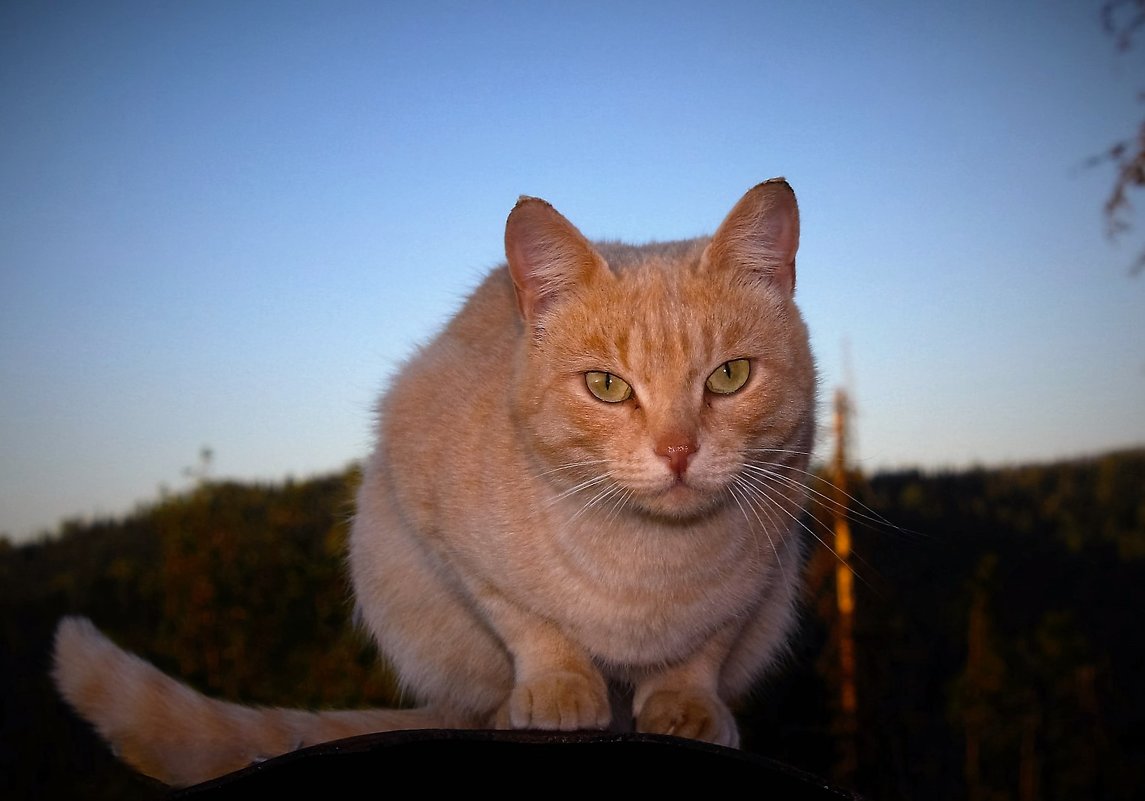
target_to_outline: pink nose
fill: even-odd
[[[682,478],[687,469],[690,458],[698,449],[696,443],[690,439],[682,439],[672,438],[658,442],[655,449],[657,454],[667,459],[670,468],[678,478]]]

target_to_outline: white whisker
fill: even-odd
[[[620,512],[626,505],[634,492],[631,488],[627,488],[613,496],[611,507],[603,522],[604,527],[610,526]]]
[[[828,510],[836,513],[846,511],[849,517],[880,530],[892,530],[898,533],[921,537],[919,533],[896,525],[861,501],[851,493],[843,493],[849,503],[844,504],[830,493],[816,490],[806,482],[777,474],[774,467],[749,462],[744,465],[746,469],[764,473],[777,480],[788,482],[790,486],[802,486],[813,500]],[[809,478],[831,485],[834,490],[838,491],[830,481],[819,474],[812,471],[783,465],[782,469],[798,472]],[[801,453],[779,449],[749,449],[755,452]]]
[[[590,509],[603,503],[609,498],[625,491],[620,485],[613,483],[608,486],[586,502],[567,520],[569,525]],[[595,483],[599,483],[608,476],[601,476]]]
[[[766,487],[759,485],[752,476],[742,475],[738,477],[737,482],[745,496],[750,496],[749,501],[754,511],[757,507],[764,513],[771,528],[778,529],[783,528],[773,515],[774,508],[786,512],[778,501],[768,492]],[[783,538],[790,556],[791,542],[790,538]],[[755,499],[756,503],[751,503],[751,499]]]
[[[791,487],[806,488],[802,483],[788,476],[784,476],[773,470],[768,470],[756,465],[754,470],[742,474],[744,481],[757,491],[765,495],[772,490],[774,485]],[[866,584],[866,578],[860,574],[848,560],[843,558],[828,541],[821,536],[808,524],[781,504],[768,497],[771,506],[780,510],[830,552],[840,564],[844,565],[854,575]],[[866,565],[865,561],[858,555],[852,552],[851,556]]]
[[[607,474],[600,474],[567,488],[559,493],[551,499],[550,505],[577,493],[595,486],[603,482],[609,480]]]
[[[566,470],[602,464],[606,464],[611,460],[605,459],[593,459],[566,463],[537,473],[538,476],[545,476]]]
[[[821,537],[806,523],[767,494],[769,487],[761,482],[756,478],[751,478],[745,475],[745,483],[752,487],[755,492],[768,502],[771,507],[777,509],[787,516],[795,524],[813,537],[829,551],[842,563],[847,564],[829,543]]]
[[[746,503],[759,525],[759,529],[763,532],[775,557],[776,565],[781,573],[785,578],[785,582],[789,582],[786,571],[783,570],[783,564],[774,540],[771,535],[769,527],[760,516],[759,511],[747,495],[751,488],[744,486],[740,486],[739,482],[734,482],[728,486],[729,493],[743,514],[750,528],[751,522],[744,504]],[[773,528],[774,523],[765,507],[764,512]],[[757,545],[762,546],[756,538]]]

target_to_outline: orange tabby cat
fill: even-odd
[[[249,708],[205,697],[113,645],[85,619],[65,618],[56,634],[55,677],[61,693],[133,767],[174,785],[191,784],[305,745],[372,731],[407,728],[498,727],[567,730],[619,727],[738,745],[738,729],[729,707],[781,654],[792,627],[802,565],[801,511],[814,426],[816,379],[805,326],[793,300],[799,212],[787,182],[777,179],[755,186],[741,199],[711,238],[643,246],[593,244],[543,200],[522,197],[507,219],[507,266],[494,270],[440,335],[407,361],[379,406],[378,446],[364,467],[348,561],[360,615],[420,709],[325,712]]]

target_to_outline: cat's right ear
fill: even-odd
[[[607,264],[582,234],[547,202],[538,198],[522,196],[508,217],[505,234],[506,256],[521,315],[528,324],[535,325],[542,314],[561,293],[584,282],[594,274],[608,271]]]

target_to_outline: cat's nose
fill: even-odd
[[[682,478],[688,466],[691,457],[698,449],[697,443],[691,438],[672,437],[659,440],[656,444],[655,452],[667,460],[670,468],[678,478]]]

